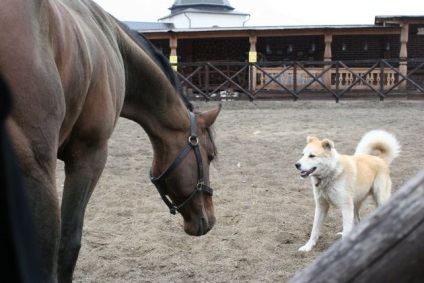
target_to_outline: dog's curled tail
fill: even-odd
[[[366,133],[362,138],[356,148],[355,155],[362,154],[375,154],[377,150],[379,152],[378,156],[385,160],[388,165],[399,155],[401,146],[395,136],[383,130],[373,130]]]

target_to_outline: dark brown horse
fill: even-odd
[[[193,114],[193,106],[179,94],[176,78],[166,59],[145,39],[132,33],[128,29],[90,0],[1,0],[0,5],[0,73],[4,76],[14,95],[15,105],[13,113],[7,122],[7,128],[19,161],[19,165],[30,193],[30,202],[35,215],[43,261],[43,275],[46,281],[71,282],[80,247],[85,209],[96,184],[105,166],[109,139],[120,115],[137,122],[149,136],[154,152],[151,171],[151,178],[172,213],[180,212],[184,220],[184,230],[191,235],[204,235],[213,227],[215,220],[209,180],[209,165],[217,152],[209,129],[220,111],[220,107],[206,112]],[[55,182],[56,159],[64,160],[66,177],[60,205]]]

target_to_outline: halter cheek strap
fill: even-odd
[[[188,143],[183,149],[171,165],[170,164],[167,168],[160,176],[156,177],[153,176],[150,169],[150,179],[157,189],[161,197],[170,210],[170,213],[174,215],[191,201],[198,192],[204,192],[213,195],[213,190],[208,186],[204,184],[204,176],[202,160],[198,142],[197,133],[197,127],[196,123],[195,114],[189,111],[190,121],[190,135],[188,139]],[[194,190],[181,204],[177,205],[173,204],[171,200],[167,196],[166,191],[160,186],[160,182],[168,177],[172,172],[182,161],[186,156],[191,149],[194,150],[197,162],[198,176],[198,180],[196,186]]]

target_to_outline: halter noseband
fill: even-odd
[[[198,144],[197,131],[197,127],[194,113],[189,112],[190,120],[190,135],[188,139],[188,143],[183,149],[174,161],[160,176],[156,177],[153,176],[150,169],[150,180],[155,186],[164,202],[170,208],[170,213],[174,215],[191,201],[198,192],[204,192],[213,195],[213,190],[209,186],[205,185],[204,180],[203,168],[201,155],[200,150]],[[179,205],[173,204],[171,200],[167,196],[165,190],[160,186],[160,182],[168,177],[173,170],[179,165],[191,149],[194,150],[197,162],[198,176],[198,180],[195,188],[193,192]]]

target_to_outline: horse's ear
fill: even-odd
[[[202,116],[205,127],[211,127],[212,125],[215,121],[222,108],[222,104],[220,103],[216,108],[202,113],[201,116]]]

